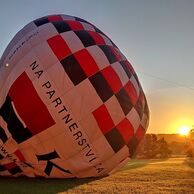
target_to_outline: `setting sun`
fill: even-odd
[[[188,135],[190,130],[191,130],[191,128],[187,126],[182,126],[178,129],[178,133],[181,135],[185,135],[184,136]]]

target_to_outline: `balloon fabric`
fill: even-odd
[[[147,102],[138,78],[132,66],[110,38],[92,24],[80,18],[66,15],[50,15],[31,22],[18,32],[9,44],[0,60],[0,176],[7,176],[16,177],[20,176],[53,178],[94,177],[109,175],[126,164],[134,154],[148,127],[149,113]]]

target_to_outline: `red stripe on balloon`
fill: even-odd
[[[117,60],[118,61],[124,60],[123,59],[123,58],[120,52],[121,51],[119,51],[115,48],[111,46],[108,47],[111,49],[115,56]]]
[[[12,163],[8,163],[3,166],[8,170],[13,168],[17,166],[14,162],[10,162]]]
[[[78,61],[80,65],[88,77],[89,77],[98,72],[99,70],[99,69],[94,59],[93,58],[86,49],[83,49],[79,51],[74,54],[74,55]]]
[[[54,16],[49,16],[48,19],[50,22],[59,21],[63,21],[63,18],[61,16],[53,15]]]
[[[67,20],[64,22],[67,23],[70,27],[71,29],[75,31],[76,30],[84,30],[84,28],[81,23],[77,21]]]
[[[115,71],[111,66],[109,66],[107,67],[101,71],[105,78],[109,84],[109,85],[114,92],[115,93],[116,93],[121,89],[122,85],[122,84],[119,77]]]
[[[135,135],[136,135],[137,138],[139,142],[142,140],[145,134],[145,129],[140,125],[137,130]]]
[[[21,119],[22,119],[27,127],[32,133],[34,135],[39,133],[55,124],[55,122],[48,111],[46,106],[40,98],[33,85],[26,73],[22,73],[16,80],[10,89],[9,94],[14,104],[16,110]]]
[[[129,82],[124,86],[125,90],[128,94],[131,99],[131,100],[133,104],[134,105],[135,105],[138,99],[138,96],[135,88],[131,81],[127,81]]]
[[[88,31],[88,32],[92,37],[97,45],[103,44],[101,45],[106,44],[103,38],[99,33],[92,31]]]
[[[105,134],[110,131],[110,130],[114,128],[114,124],[112,119],[105,105],[103,105],[101,106],[93,112],[93,116],[94,116],[97,122],[99,127],[103,133],[104,134]]]
[[[58,59],[61,60],[65,58],[66,57],[71,54],[71,51],[64,39],[59,35],[57,35],[47,40],[48,43],[50,47]]]
[[[122,136],[126,144],[128,144],[130,138],[131,139],[134,135],[134,129],[132,125],[128,119],[126,118],[120,122],[116,127],[118,129]]]
[[[14,153],[18,158],[20,161],[25,162],[25,159],[23,155],[20,151],[21,150],[16,150]]]

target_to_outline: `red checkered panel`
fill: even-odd
[[[5,156],[0,152],[0,174],[16,176],[28,171],[31,176],[37,175],[47,177],[84,177],[99,176],[107,174],[128,158],[133,155],[147,128],[149,117],[149,112],[145,95],[133,67],[107,35],[92,24],[80,18],[66,15],[50,15],[36,20],[27,25],[16,37],[9,48],[13,49],[9,52],[10,63],[15,61],[13,57],[17,56],[17,67],[4,76],[9,78],[7,89],[7,96],[0,108],[0,116],[6,124],[2,126],[0,121],[0,143],[3,145],[12,140],[11,146],[7,146],[10,154],[14,159],[10,161],[5,161]],[[21,43],[21,33],[25,38]],[[22,45],[27,45],[24,51]],[[7,58],[3,56],[6,62]]]

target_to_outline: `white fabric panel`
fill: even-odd
[[[55,167],[53,167],[53,168],[50,175],[51,177],[62,178],[73,178],[74,176],[73,174],[67,173],[62,171]],[[52,162],[62,168],[66,170],[70,168],[67,166],[67,164],[68,162],[65,160],[60,159],[56,158],[58,159],[54,159]]]
[[[71,158],[78,153],[81,149],[81,147],[76,146],[75,143],[74,139],[72,138],[72,134],[70,132],[68,128],[63,128],[64,132],[60,134],[53,136],[54,137],[49,140],[54,142],[53,143],[54,146],[57,150],[57,152],[63,159],[67,159]]]
[[[62,15],[60,16],[64,19],[62,20],[73,20],[74,22],[75,18],[75,17],[67,15]]]
[[[19,45],[19,42],[23,42],[24,36],[25,35],[26,35],[32,31],[36,28],[35,24],[32,22],[28,24],[18,32],[8,45],[4,52],[2,57],[1,58],[0,62],[0,66],[6,63],[5,59],[6,59],[9,54],[10,56],[10,51],[14,49],[13,48],[17,45]]]
[[[84,117],[95,110],[96,109],[101,105],[102,105],[102,101],[99,97],[94,88],[88,79],[87,79],[83,81],[73,89],[66,94],[64,96],[65,99],[71,109],[71,110],[75,116],[78,120],[79,121]]]
[[[74,86],[72,82],[68,76],[65,72],[63,67],[61,63],[59,62],[58,62],[54,65],[53,65],[46,70],[47,75],[48,75],[51,80],[55,80],[57,75],[57,80],[58,80],[57,82],[55,81],[56,86],[59,91],[60,91],[61,95],[61,96],[68,92],[72,89],[74,88]]]
[[[83,156],[85,153],[85,151],[82,151],[75,155],[71,158],[67,160],[68,163],[70,168],[72,169],[73,173],[76,177],[85,177],[85,171],[87,171],[92,168],[92,164],[88,163],[88,161]],[[96,176],[97,174],[97,172],[96,171],[92,169],[92,175],[91,173],[89,177],[92,176]]]
[[[136,110],[137,109],[133,108],[131,110],[127,115],[128,120],[129,120],[133,127],[134,128],[134,132],[136,132],[136,131],[139,126],[140,120],[139,115]]]
[[[109,64],[109,62],[107,58],[104,54],[103,51],[97,46],[95,45],[87,48],[88,51],[91,55],[95,61],[99,68],[101,70],[108,66]]]
[[[114,170],[115,166],[116,168],[120,162],[125,159],[129,156],[129,151],[127,146],[125,146],[115,154],[113,155],[114,156],[105,161],[104,162],[107,167],[109,172],[112,172],[110,171]]]
[[[90,24],[83,22],[81,22],[81,23],[84,28],[84,30],[91,31],[95,31],[94,27]]]
[[[148,126],[148,119],[146,115],[144,113],[141,121],[141,126],[142,124],[143,128],[147,128]]]
[[[101,161],[105,161],[110,159],[115,154],[113,150],[103,134],[102,133],[101,137],[100,137],[92,142],[92,143],[94,147],[96,151],[97,150],[99,156],[101,160]]]
[[[83,120],[79,121],[80,124],[86,133],[90,141],[93,142],[99,138],[103,135],[100,129],[99,128],[97,123],[93,116],[94,115],[89,114],[87,115],[83,118],[81,119]]]
[[[131,159],[128,157],[121,162],[111,171],[108,173],[110,174],[114,173],[119,170],[128,163]]]
[[[5,100],[7,93],[6,95],[4,84],[5,86],[5,81],[6,81],[1,70],[1,69],[5,68],[3,67],[1,68],[0,69],[0,97],[1,95],[0,102],[0,107],[1,107]]]
[[[34,170],[38,169],[38,165],[39,165],[36,155],[44,153],[44,151],[41,145],[39,144],[33,144],[34,140],[31,140],[31,141],[30,145],[28,141],[28,145],[27,143],[21,143],[23,144],[19,146],[19,148],[22,153],[24,157],[25,159],[26,157],[27,162],[32,165],[35,169]]]
[[[17,142],[16,144],[15,140],[12,139],[14,138],[9,138],[3,146],[3,147],[6,151],[8,153],[4,154],[6,153],[1,150],[3,149],[0,149],[0,153],[3,155],[5,156],[3,157],[7,157],[7,154],[12,154],[15,150],[16,152],[17,146]],[[8,159],[10,162],[9,158]]]
[[[16,65],[19,61],[24,56],[30,51],[31,47],[32,46],[28,43],[30,42],[26,42],[26,37],[28,36],[24,36],[15,46],[13,46],[6,58],[3,64],[4,67],[3,68],[1,71],[3,71],[4,69],[3,76],[6,78],[10,73],[13,69],[17,68]],[[9,66],[7,67],[4,66],[7,64],[9,64]]]
[[[58,35],[58,33],[56,29],[52,23],[48,23],[43,25],[42,25],[38,27],[38,28],[34,31],[38,33],[38,36],[34,36],[34,38],[31,38],[30,41],[31,46],[33,47],[37,45],[42,43],[42,42],[47,40],[52,37],[56,35]]]
[[[56,56],[55,56],[53,52],[46,41],[43,41],[43,42],[35,47],[34,48],[33,50],[35,55],[40,61],[44,69],[45,70],[50,67],[52,66],[56,66],[54,64],[58,63],[59,61]]]
[[[36,30],[31,32],[25,36],[24,37],[24,38],[19,41],[17,45],[16,45],[11,49],[10,54],[9,54],[4,62],[4,64],[8,63],[9,65],[9,69],[12,69],[12,65],[14,69],[15,66],[19,61],[20,60],[32,49],[32,47],[30,43],[30,41],[32,41],[38,37],[38,31]]]
[[[111,64],[112,67],[115,71],[119,77],[121,82],[123,86],[125,86],[129,79],[127,76],[126,72],[124,70],[119,62],[114,62],[116,63]]]
[[[125,116],[121,107],[118,101],[114,95],[105,103],[109,113],[115,125],[119,124],[124,118]]]
[[[7,124],[6,123],[0,115],[0,126],[4,129],[6,134],[8,138],[12,136],[11,135],[7,129]]]
[[[76,34],[72,31],[68,31],[61,34],[61,35],[67,44],[70,49],[72,53],[74,53],[85,48],[83,44]]]
[[[113,46],[113,45],[109,38],[108,38],[102,34],[100,35],[102,36],[104,40],[106,45],[108,45]]]
[[[42,63],[39,62],[37,58],[34,58],[34,59],[30,61],[37,61],[37,63],[35,63],[39,66],[34,70],[32,70],[32,67],[28,66],[28,70],[27,68],[26,71],[29,77],[32,81],[32,82],[35,87],[37,92],[42,100],[45,104],[50,104],[52,101],[51,101],[49,92],[53,91],[54,89],[55,93],[52,96],[52,100],[54,100],[55,97],[59,97],[60,95],[59,89],[58,88],[55,83],[49,76],[49,74],[47,74],[47,70],[43,67]],[[38,74],[35,72],[40,72],[38,71],[44,71],[38,79]]]
[[[23,125],[25,128],[26,126],[24,122],[17,112],[17,111],[13,102],[11,102],[12,106],[17,117]]]
[[[140,93],[140,89],[138,84],[135,78],[133,77],[135,76],[131,76],[130,80],[134,86],[135,90],[136,88],[137,95],[138,97]]]

